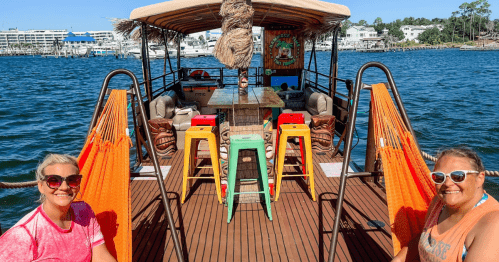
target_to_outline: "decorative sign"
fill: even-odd
[[[291,37],[291,34],[280,34],[275,37],[271,42],[269,46],[270,55],[275,64],[284,66],[288,66],[296,62],[296,57],[299,57],[300,53],[300,44],[298,40],[295,36]]]

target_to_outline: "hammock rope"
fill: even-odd
[[[430,203],[435,194],[433,184],[428,175],[430,171],[420,153],[413,137],[405,125],[389,93],[384,84],[372,85],[371,100],[373,107],[374,135],[377,156],[381,157],[385,181],[394,252],[396,254],[413,238],[422,231],[427,210]]]
[[[127,97],[126,90],[112,90],[96,125],[89,136],[78,158],[81,172],[83,176],[81,184],[82,200],[89,204],[94,211],[101,228],[108,250],[119,261],[132,261],[132,241],[130,187],[130,176],[129,149],[132,144],[130,138],[126,135],[128,123],[127,108]]]

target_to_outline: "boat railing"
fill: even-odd
[[[181,80],[188,78],[190,73],[197,70],[202,70],[208,73],[210,79],[220,79],[222,88],[229,86],[237,87],[238,83],[238,73],[236,69],[228,69],[221,67],[195,67],[191,68],[187,67],[183,67],[178,70],[175,70],[150,79],[151,86],[153,87],[151,94],[152,100],[170,90],[175,85],[180,83]],[[250,67],[248,70],[249,86],[262,86],[262,75],[263,69],[259,67]],[[143,81],[138,84],[143,87],[147,81]],[[144,100],[147,101],[147,96],[144,96]]]

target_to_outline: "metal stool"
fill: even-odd
[[[191,179],[214,179],[219,202],[221,204],[222,202],[220,186],[219,152],[218,147],[219,142],[218,129],[217,127],[205,126],[197,126],[191,127],[185,132],[185,146],[184,159],[183,182],[183,188],[181,202],[183,204],[185,199],[185,195],[187,190],[187,183],[189,179],[189,186],[191,186]],[[194,140],[203,139],[207,139],[209,146],[212,166],[197,167],[200,168],[212,168],[214,173],[213,177],[201,177],[191,176],[191,174],[196,168],[196,159],[194,146],[196,145],[196,142],[192,143],[193,138]]]
[[[270,196],[268,184],[268,180],[266,162],[264,140],[260,135],[234,135],[230,137],[230,151],[229,160],[228,187],[227,197],[228,211],[228,215],[227,222],[230,223],[232,216],[234,197],[237,194],[255,193],[264,194],[265,198],[265,203],[269,220],[272,220],[270,201]],[[254,180],[259,180],[263,191],[251,192],[235,192],[236,176],[239,151],[245,149],[256,149],[259,169],[259,179],[246,179],[243,181]]]
[[[291,177],[304,176],[309,178],[309,185],[313,201],[316,201],[315,194],[314,180],[313,173],[313,167],[311,145],[310,131],[309,127],[304,124],[283,124],[278,131],[280,136],[282,136],[278,145],[280,154],[276,154],[277,163],[276,164],[276,173],[277,177],[275,201],[277,201],[279,196],[282,179],[282,177]],[[283,175],[285,152],[286,154],[286,147],[287,141],[289,137],[303,137],[305,144],[305,155],[306,161],[302,164],[307,166],[306,171],[307,169],[308,173],[293,175]]]
[[[305,119],[303,114],[301,113],[283,113],[278,116],[277,131],[281,130],[279,128],[281,124],[305,124]],[[301,156],[302,169],[304,174],[306,174],[305,156],[303,146],[303,137],[299,137],[300,150]],[[276,146],[275,154],[277,157],[279,146],[279,136],[280,138],[279,131],[276,136],[276,142],[275,146]],[[292,166],[297,166],[295,165],[289,165]]]

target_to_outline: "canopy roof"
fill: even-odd
[[[73,36],[69,36],[64,39],[63,41],[68,42],[95,42],[96,40],[94,38],[85,36],[74,36],[74,33]]]
[[[324,27],[331,28],[350,16],[350,11],[346,6],[315,0],[252,0],[252,5],[255,10],[253,21],[253,25],[262,27],[271,26],[293,26],[299,28],[310,30],[324,31]],[[187,34],[218,28],[222,27],[222,18],[219,14],[222,0],[174,0],[134,9],[130,15],[130,19],[146,23],[157,27],[176,31]]]

